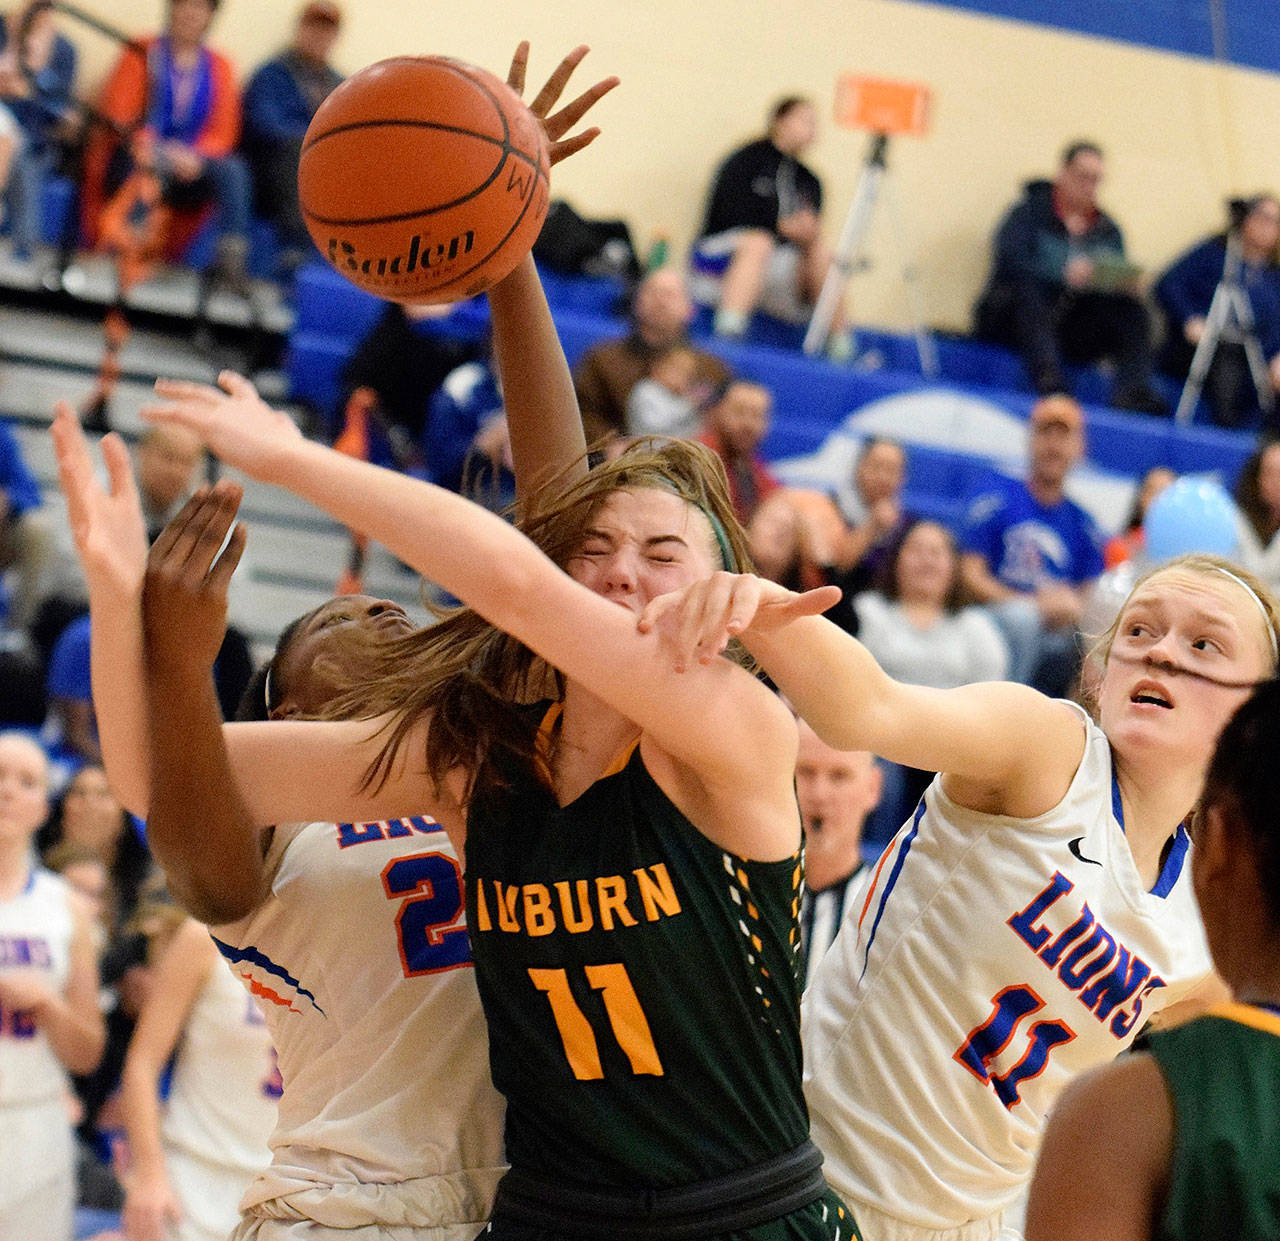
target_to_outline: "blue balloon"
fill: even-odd
[[[1239,523],[1238,511],[1232,499],[1221,485],[1209,478],[1186,476],[1176,480],[1161,492],[1151,504],[1144,519],[1145,551],[1152,561],[1159,563],[1177,556],[1193,552],[1210,553],[1234,559],[1239,551]]]

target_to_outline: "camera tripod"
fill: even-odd
[[[1190,422],[1219,345],[1223,343],[1240,344],[1243,348],[1261,408],[1266,415],[1274,410],[1275,396],[1266,361],[1257,337],[1252,307],[1242,281],[1243,260],[1240,239],[1234,229],[1227,236],[1223,274],[1215,290],[1200,339],[1197,343],[1175,413],[1175,422],[1183,426]]]

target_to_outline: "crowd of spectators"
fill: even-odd
[[[1000,480],[973,497],[956,529],[910,512],[904,498],[910,460],[901,442],[874,435],[860,442],[848,479],[828,496],[783,486],[762,454],[774,397],[689,339],[695,308],[686,277],[670,266],[648,272],[633,290],[627,334],[587,349],[573,375],[588,439],[604,451],[639,435],[696,438],[718,453],[760,572],[794,589],[835,583],[845,595],[832,617],[859,637],[891,677],[936,688],[1010,678],[1065,697],[1077,693],[1091,592],[1105,570],[1142,555],[1144,513],[1175,473],[1158,466],[1140,480],[1126,525],[1106,546],[1091,516],[1067,495],[1067,480],[1085,451],[1085,412],[1068,390],[1069,363],[1107,359],[1114,365],[1113,404],[1146,413],[1168,412],[1151,371],[1185,378],[1225,273],[1241,283],[1270,385],[1280,390],[1280,201],[1267,193],[1233,204],[1227,228],[1179,257],[1153,287],[1166,327],[1160,354],[1119,227],[1098,203],[1105,156],[1093,142],[1068,146],[1054,180],[1034,180],[998,225],[992,274],[975,311],[976,333],[1019,349],[1039,398],[1030,413],[1026,477]],[[94,907],[108,1040],[98,1069],[76,1080],[86,1160],[84,1199],[120,1204],[104,1147],[130,1035],[149,990],[162,927],[146,918],[146,894],[159,883],[138,827],[116,801],[102,771],[89,681],[90,637],[85,598],[9,429],[0,421],[0,555],[10,647],[22,650],[48,709],[33,721],[9,685],[6,723],[30,725],[53,757],[61,796],[36,848]],[[159,177],[178,221],[169,238],[175,254],[212,208],[220,230],[215,267],[232,281],[245,278],[251,213],[275,224],[285,270],[297,266],[309,248],[294,189],[300,139],[314,110],[341,79],[328,60],[342,17],[331,0],[311,0],[300,12],[292,44],[251,76],[241,96],[230,62],[206,43],[219,0],[170,0],[166,30],[148,42],[148,57],[123,52],[96,105],[127,135],[144,120],[156,135],[151,147],[95,127],[84,154],[83,230],[93,239],[101,206],[143,160]],[[343,378],[347,409],[375,410],[387,461],[504,510],[515,496],[501,385],[485,349],[435,329],[441,311],[389,305],[347,363]],[[821,182],[798,158],[814,139],[813,105],[796,96],[775,107],[765,136],[733,153],[716,172],[695,257],[696,278],[713,280],[717,336],[739,338],[758,309],[797,320],[810,310],[832,257],[821,239]],[[812,961],[864,887],[866,856],[898,828],[932,775],[829,749],[803,726],[796,785],[811,849],[800,924]],[[49,4],[33,0],[0,23],[0,174],[16,257],[29,256],[36,242],[40,188],[72,126],[76,50],[53,26]],[[1263,441],[1236,483],[1241,561],[1280,589],[1280,442]],[[184,501],[204,468],[203,450],[183,430],[151,430],[135,450],[138,484],[151,540]],[[1256,419],[1262,399],[1242,334],[1227,332],[1215,351],[1204,391],[1215,422],[1234,427]],[[220,704],[229,718],[253,672],[248,641],[233,622],[216,666]],[[852,349],[839,318],[832,355]]]

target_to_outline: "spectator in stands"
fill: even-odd
[[[697,356],[691,347],[677,345],[655,359],[646,378],[641,379],[631,390],[626,407],[626,431],[630,436],[661,435],[676,438],[688,438],[696,434],[702,418],[698,405]]]
[[[817,175],[798,158],[816,137],[816,115],[811,101],[794,95],[779,101],[771,110],[767,134],[730,154],[717,170],[711,186],[701,236],[695,246],[694,267],[705,275],[719,274],[715,333],[733,339],[743,337],[757,308],[787,321],[804,321],[811,312],[833,257],[821,233],[822,187]],[[852,356],[852,344],[838,312],[831,337],[831,352],[845,358]]]
[[[798,592],[825,584],[831,557],[830,547],[839,533],[839,517],[829,499],[820,493],[782,487],[770,493],[756,508],[746,529],[752,562],[758,574]]]
[[[689,346],[687,331],[694,312],[683,275],[671,268],[658,268],[640,281],[631,306],[632,328],[627,336],[599,344],[585,351],[574,370],[574,381],[588,443],[625,432],[627,400],[636,384],[649,375],[655,360],[672,348]],[[730,369],[716,356],[694,349],[698,369],[690,400],[700,405],[730,380]]]
[[[343,369],[344,403],[356,389],[369,388],[376,394],[378,414],[384,425],[401,430],[407,439],[417,446],[424,437],[430,399],[450,372],[483,352],[483,346],[450,334],[442,322],[453,308],[446,306],[417,306],[388,303],[377,321],[361,341]]]
[[[799,737],[795,781],[805,840],[805,883],[801,894],[800,925],[806,976],[810,977],[840,929],[845,911],[853,909],[865,894],[870,875],[861,850],[864,823],[879,801],[882,785],[881,770],[874,756],[864,751],[837,751],[822,741],[807,723],[798,719]]]
[[[103,893],[104,921],[111,935],[118,934],[137,910],[142,891],[153,870],[150,855],[131,818],[114,796],[102,766],[90,764],[83,767],[72,777],[48,822],[40,831],[36,843],[42,857],[51,858],[58,849],[69,846],[86,850],[99,859],[107,869],[108,885]]]
[[[1065,149],[1056,179],[1028,181],[1022,198],[1006,213],[995,235],[993,271],[975,310],[975,333],[980,337],[1015,347],[1021,352],[1037,392],[1044,394],[1068,391],[1063,359],[1086,363],[1109,357],[1116,365],[1112,405],[1148,413],[1167,413],[1166,404],[1151,384],[1150,330],[1146,311],[1135,295],[1136,269],[1127,262],[1121,228],[1098,206],[1097,193],[1104,174],[1103,152],[1092,142],[1074,142]]]
[[[1176,260],[1160,277],[1153,292],[1165,316],[1166,330],[1160,365],[1177,379],[1186,379],[1195,349],[1205,332],[1207,315],[1219,284],[1228,276],[1245,292],[1253,322],[1253,332],[1268,367],[1268,381],[1273,389],[1280,389],[1280,265],[1277,260],[1280,243],[1280,199],[1267,193],[1229,203],[1229,230],[1199,243]],[[1257,418],[1260,403],[1241,337],[1229,331],[1218,339],[1202,391],[1216,425],[1237,426]]]
[[[185,215],[184,226],[172,225],[167,250],[178,256],[200,222],[200,211],[211,204],[217,208],[219,236],[212,276],[241,289],[246,283],[251,189],[248,169],[236,150],[241,122],[239,94],[230,62],[204,42],[221,0],[169,0],[166,32],[145,41],[145,58],[134,48],[124,48],[97,101],[100,111],[128,134],[143,123],[155,136],[154,163],[163,186],[165,202]],[[124,184],[134,162],[131,143],[117,140],[104,126],[97,126],[85,156],[84,229],[91,241],[97,242],[99,217],[107,199]]]
[[[1071,684],[1079,664],[1077,625],[1089,587],[1103,570],[1100,539],[1091,516],[1065,494],[1065,480],[1084,451],[1084,423],[1082,407],[1068,395],[1052,395],[1039,400],[1030,413],[1029,472],[1025,481],[1004,480],[993,490],[974,499],[968,509],[963,539],[962,577],[965,586],[975,601],[987,605],[1009,648],[1009,678],[1032,685],[1053,696],[1062,696]]]
[[[73,44],[55,29],[53,7],[49,0],[33,0],[21,4],[0,21],[0,102],[16,122],[18,141],[6,176],[0,168],[0,184],[11,223],[13,257],[21,260],[30,259],[40,235],[42,190],[59,157],[58,139],[70,117],[77,58]]]
[[[886,673],[902,683],[943,688],[1006,679],[1010,657],[1005,641],[983,608],[965,606],[960,557],[953,534],[937,521],[912,519],[888,550],[873,587],[856,595],[851,604],[857,620],[857,635]],[[868,829],[868,839],[880,845],[895,832],[915,806],[934,774],[885,762],[883,802]]]
[[[1273,587],[1280,582],[1280,440],[1264,442],[1249,458],[1242,469],[1235,488],[1235,500],[1242,516],[1240,536],[1240,561]]]
[[[769,429],[772,403],[771,393],[763,385],[745,380],[733,380],[708,408],[704,420],[704,428],[697,438],[720,457],[727,475],[730,497],[738,520],[746,527],[758,505],[781,485],[760,456],[759,448]]]
[[[903,509],[902,492],[906,479],[907,462],[904,448],[896,441],[872,435],[861,442],[851,477],[852,485],[839,489],[835,498],[848,527],[833,548],[831,580],[841,586],[849,599],[874,584],[889,551],[904,531],[909,518]]]
[[[1178,477],[1174,471],[1164,466],[1155,466],[1147,471],[1136,488],[1132,505],[1120,532],[1107,541],[1104,548],[1104,565],[1108,571],[1142,553],[1145,544],[1144,523],[1147,511],[1156,497]]]
[[[23,458],[17,439],[7,421],[0,417],[0,572],[14,571],[13,590],[9,597],[7,623],[15,629],[26,629],[33,619],[39,600],[44,570],[53,551],[54,533],[52,525],[40,510],[41,498],[39,486]]]
[[[341,11],[332,0],[310,0],[299,14],[291,45],[258,68],[250,78],[243,96],[244,128],[242,148],[253,178],[255,213],[276,226],[282,248],[282,267],[293,268],[311,251],[311,241],[301,214],[297,190],[297,173],[303,137],[318,107],[343,78],[328,61],[340,29]]]
[[[515,480],[505,409],[497,373],[488,361],[470,361],[451,371],[431,398],[423,441],[429,481],[467,496],[495,511],[503,511],[515,500]]]
[[[206,460],[203,446],[194,435],[181,428],[153,426],[146,430],[138,444],[135,455],[135,473],[149,541],[153,540],[182,505],[195,485]]]

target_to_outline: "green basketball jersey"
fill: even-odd
[[[1215,1236],[1233,1241],[1276,1241],[1280,1236],[1280,1016],[1253,1006],[1227,1003],[1189,1024],[1150,1036],[1150,1048],[1169,1091],[1174,1113],[1174,1153],[1169,1195],[1156,1235],[1159,1241],[1191,1241]]]
[[[506,1149],[513,1167],[579,1183],[664,1188],[726,1175],[789,1151],[807,1138],[809,1125],[801,1087],[798,912],[800,856],[776,863],[745,862],[713,844],[690,824],[650,777],[637,748],[565,808],[527,772],[511,773],[511,788],[473,801],[469,817],[466,866],[468,925],[490,1037],[493,1080],[507,1100]]]

